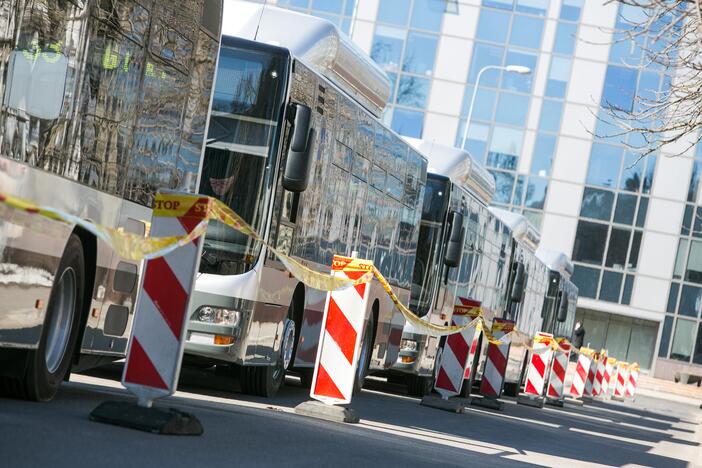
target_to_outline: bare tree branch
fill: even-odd
[[[657,90],[638,90],[630,106],[621,107],[614,103],[605,101],[600,104],[606,111],[605,117],[613,122],[619,130],[605,135],[596,135],[603,138],[620,138],[632,133],[640,135],[640,143],[626,145],[644,157],[665,148],[670,152],[670,146],[675,144],[678,149],[672,152],[674,156],[678,156],[693,148],[701,140],[702,118],[702,41],[699,5],[696,0],[605,0],[605,4],[616,3],[622,5],[617,29],[614,33],[614,44],[629,46],[630,55],[636,57],[641,54],[643,63],[622,63],[622,65],[637,68],[642,67],[663,72],[663,85]]]

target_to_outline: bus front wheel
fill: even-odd
[[[18,377],[8,378],[0,378],[0,393],[12,397],[36,401],[50,401],[55,395],[69,370],[78,335],[85,287],[85,259],[80,238],[76,234],[71,234],[60,262],[51,291],[38,348],[26,353],[26,365],[24,374]]]

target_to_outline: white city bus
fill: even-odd
[[[560,295],[550,285],[555,276],[537,256],[540,235],[524,216],[487,206],[494,191],[494,179],[468,153],[459,149],[421,140],[406,139],[428,159],[429,166],[420,231],[419,244],[413,279],[411,307],[420,317],[434,322],[449,321],[455,304],[462,298],[481,306],[489,326],[494,316],[513,320],[520,331],[530,336],[539,330],[559,332],[559,336],[570,336],[578,290],[563,286],[571,292],[567,319],[562,316]],[[435,375],[435,365],[442,350],[438,340],[423,334],[407,324],[404,329],[398,361],[388,376],[394,381],[401,373],[410,393],[421,396],[431,390]],[[516,396],[528,355],[526,346],[515,344],[510,349],[505,378],[505,392]],[[481,339],[471,373],[472,382],[465,382],[462,390],[464,395],[470,392],[472,384],[480,384],[487,342]],[[548,300],[554,293],[559,299]],[[559,256],[555,264],[564,260]]]
[[[161,188],[195,191],[220,34],[221,2],[214,0],[175,2],[159,0],[22,1],[0,0],[0,194],[19,197],[113,228],[144,235],[154,193]],[[119,259],[110,248],[84,230],[0,205],[0,394],[35,400],[51,400],[68,372],[124,356],[131,326],[140,265]]]
[[[290,11],[246,2],[228,1],[224,6],[222,42],[199,191],[220,199],[241,215],[272,244],[318,271],[330,271],[333,255],[358,253],[359,258],[373,260],[404,302],[408,302],[426,174],[426,160],[380,121],[389,92],[389,81],[382,71],[328,21]],[[216,366],[226,373],[237,373],[243,392],[271,397],[278,391],[290,366],[309,383],[320,334],[325,294],[299,283],[270,252],[257,243],[214,222],[209,227],[192,303],[186,345],[185,365]],[[376,281],[370,288],[356,383],[359,388],[367,372],[390,367],[396,362],[404,319]]]

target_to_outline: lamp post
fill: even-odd
[[[503,70],[509,72],[517,73],[522,75],[526,75],[530,74],[532,70],[529,67],[517,65],[499,66],[493,65],[489,65],[482,68],[477,75],[467,117],[466,124],[465,124],[460,148],[464,149],[472,116],[474,106],[480,80],[484,72],[490,70]]]

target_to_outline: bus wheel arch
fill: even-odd
[[[77,225],[72,234],[76,235],[80,240],[83,248],[85,271],[83,298],[83,305],[80,314],[80,320],[77,339],[72,360],[72,364],[76,364],[79,360],[81,348],[93,299],[95,280],[97,272],[97,241],[94,235]],[[70,368],[67,375],[70,375]]]
[[[52,399],[57,392],[62,380],[69,374],[74,350],[78,345],[79,328],[84,305],[86,271],[83,245],[78,235],[71,233],[62,254],[54,279],[47,307],[38,347],[25,353],[25,369],[18,377],[0,377],[0,394],[21,399],[37,401],[47,401]]]

